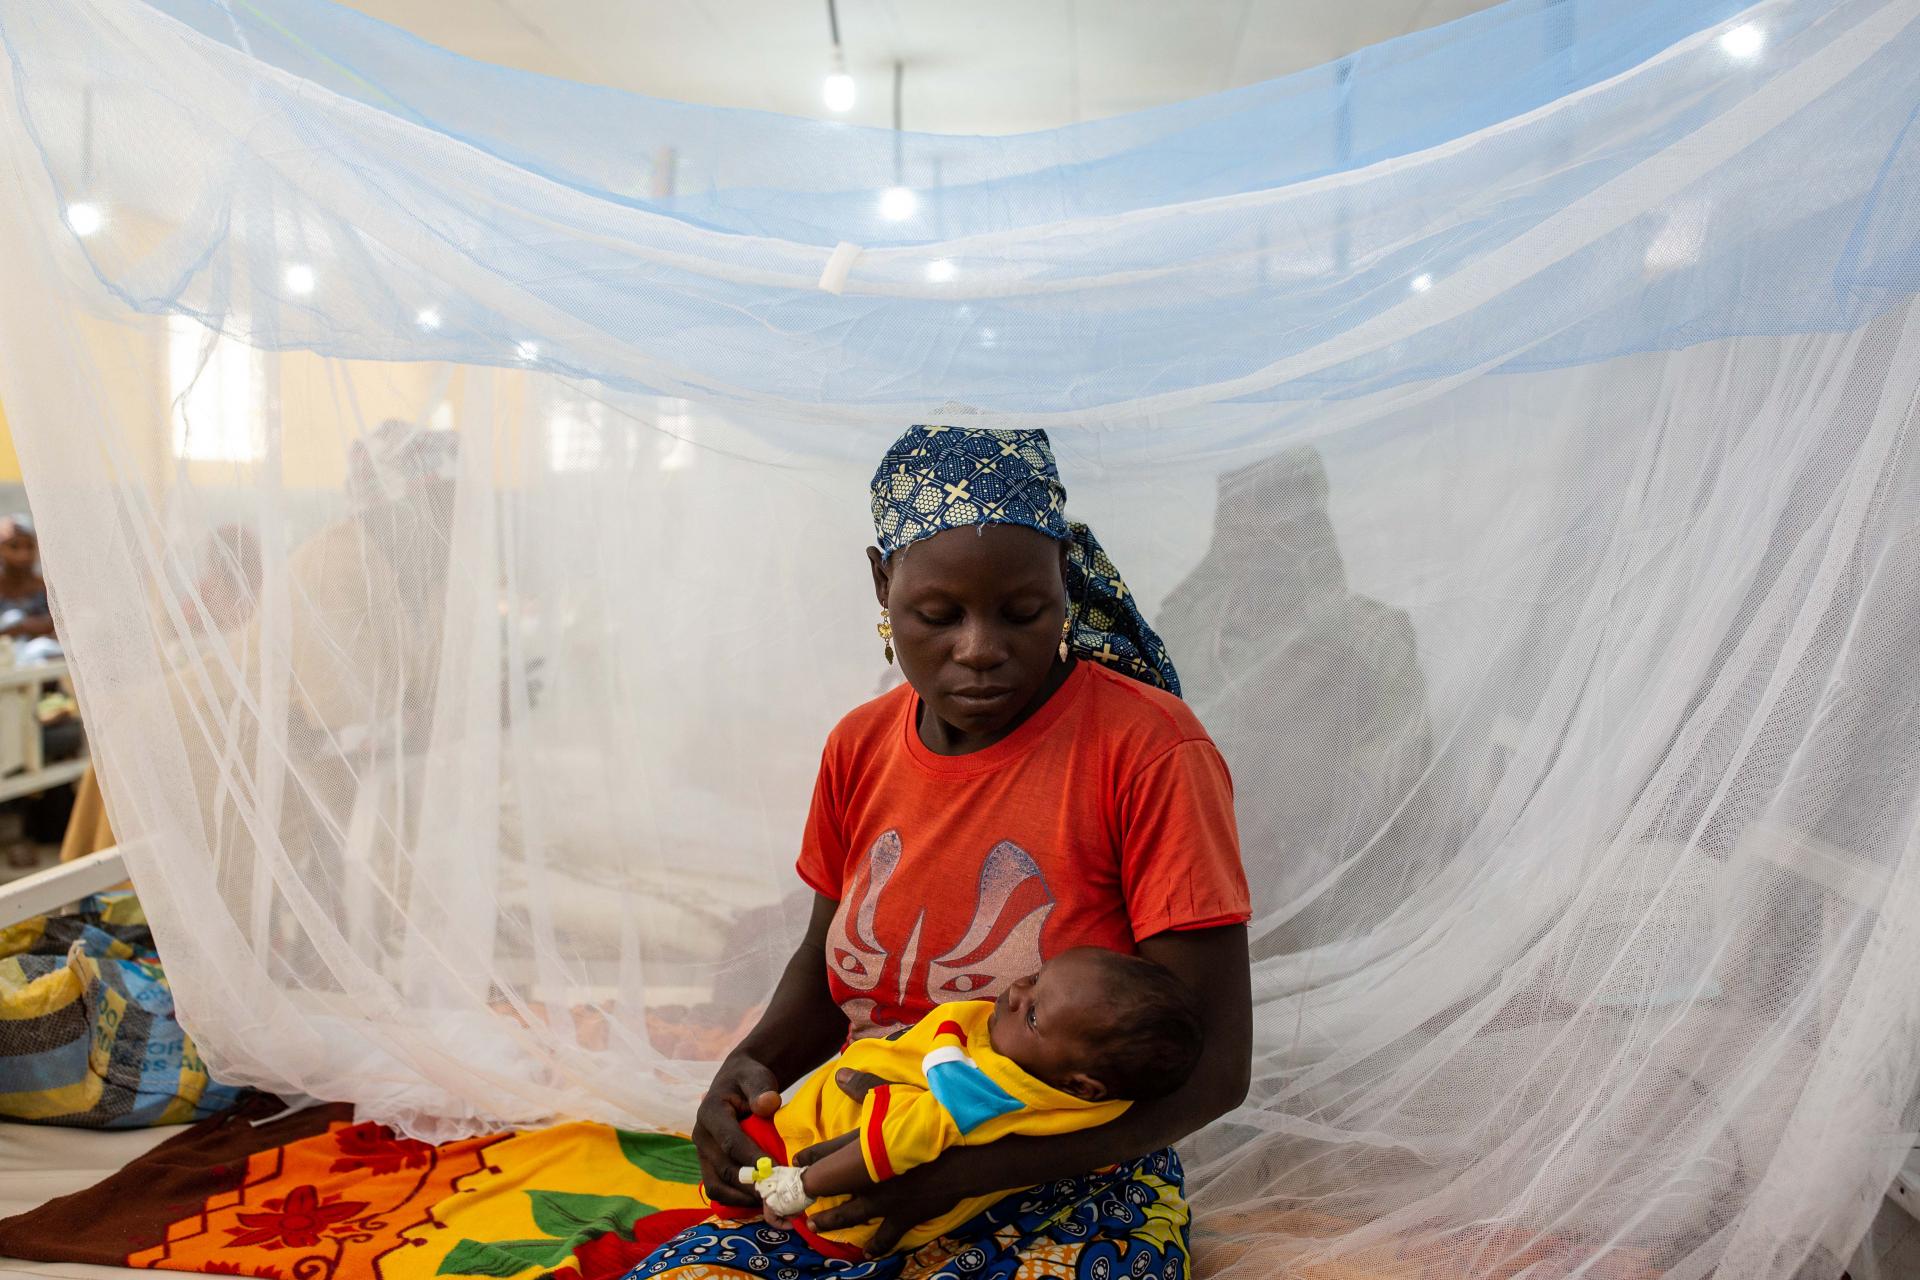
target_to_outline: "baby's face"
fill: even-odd
[[[1096,955],[1087,948],[1061,953],[1033,975],[1017,980],[999,997],[988,1027],[992,1046],[1036,1078],[1080,1097],[1102,1097],[1106,1091],[1086,1073],[1095,1045],[1105,1029],[1103,1010],[1107,977]]]

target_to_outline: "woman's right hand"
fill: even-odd
[[[724,1061],[699,1105],[692,1136],[701,1165],[706,1194],[716,1202],[744,1208],[759,1208],[759,1196],[737,1182],[740,1167],[753,1166],[766,1153],[743,1132],[740,1121],[749,1113],[771,1119],[781,1102],[778,1082],[770,1069],[752,1057],[737,1053]]]

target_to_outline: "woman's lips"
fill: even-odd
[[[1006,700],[1013,691],[1005,688],[974,688],[963,690],[954,690],[950,692],[949,697],[964,707],[975,710],[982,710],[990,708]]]

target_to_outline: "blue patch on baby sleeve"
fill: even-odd
[[[972,1062],[961,1060],[940,1063],[927,1068],[928,1085],[937,1102],[947,1111],[962,1134],[967,1133],[990,1120],[1021,1108],[1022,1104],[1002,1089]]]

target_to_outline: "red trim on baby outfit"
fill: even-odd
[[[876,1180],[884,1181],[893,1177],[894,1173],[886,1151],[883,1133],[883,1125],[889,1107],[890,1087],[884,1084],[876,1086],[871,1090],[872,1108],[866,1131],[867,1151]]]

